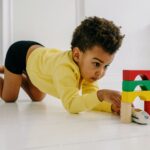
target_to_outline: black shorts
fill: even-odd
[[[22,74],[25,70],[26,72],[26,55],[29,48],[33,45],[39,45],[43,46],[43,45],[37,42],[33,41],[19,41],[17,42],[16,42],[10,46],[6,55],[5,62],[5,67],[11,72],[17,74]]]

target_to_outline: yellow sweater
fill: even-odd
[[[55,49],[50,49],[42,47],[40,47],[33,51],[28,58],[26,70],[32,83],[43,92],[49,94],[58,98],[61,99],[62,102],[67,111],[71,112],[72,113],[77,113],[88,110],[94,110],[111,112],[111,104],[104,101],[100,102],[97,97],[97,93],[98,87],[96,83],[89,83],[84,80],[80,83],[80,72],[78,67],[76,63],[73,61],[72,56],[72,52],[70,51],[62,51]],[[81,88],[81,93],[80,91]]]

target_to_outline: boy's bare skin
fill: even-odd
[[[43,93],[32,84],[26,73],[22,74],[23,75],[18,75],[11,72],[6,68],[2,66],[0,66],[0,73],[4,73],[4,79],[0,77],[0,95],[5,102],[15,102],[17,98],[19,93],[20,87],[22,87],[33,101],[40,101],[45,97],[45,93]],[[26,59],[27,60],[32,51],[41,46],[37,45],[34,45],[29,48]]]

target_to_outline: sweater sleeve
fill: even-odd
[[[91,93],[98,91],[99,87],[98,88],[98,83],[96,82],[91,83],[85,82],[84,82],[82,86],[82,94],[86,94]],[[111,112],[111,103],[109,103],[105,101],[102,102],[95,106],[92,110],[97,111]]]
[[[82,94],[85,94],[94,92],[98,91],[99,87],[98,88],[98,83],[96,82],[91,83],[89,82],[84,81],[82,85]]]
[[[66,110],[70,112],[71,113],[77,113],[88,110],[92,110],[95,107],[101,103],[97,97],[97,91],[93,91],[92,93],[88,93],[81,95],[80,96],[79,91],[78,76],[72,69],[66,66],[61,66],[57,68],[54,73],[55,75],[53,78],[54,85],[57,91],[57,93],[63,104]]]

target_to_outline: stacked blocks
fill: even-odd
[[[148,113],[150,114],[150,70],[123,70],[123,74],[122,91],[121,108],[121,121],[125,123],[129,123],[131,122],[132,108],[132,104],[135,98],[138,96],[140,97],[140,99],[144,101],[144,110]],[[142,89],[139,91],[134,91],[137,86],[138,86]],[[140,76],[142,80],[135,80],[135,79],[138,75]]]

